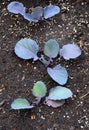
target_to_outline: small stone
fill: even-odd
[[[69,130],[75,130],[75,127],[73,126],[71,126]]]
[[[31,115],[31,120],[34,120],[36,118],[35,115]]]
[[[45,118],[42,114],[41,117],[41,119],[45,120]]]
[[[34,67],[34,70],[38,69],[36,68],[38,67]]]

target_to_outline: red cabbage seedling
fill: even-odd
[[[45,99],[58,100],[62,100],[67,99],[71,97],[72,97],[73,94],[70,89],[69,89],[65,87],[60,86],[56,86],[56,87],[51,88],[49,94],[49,96]]]
[[[38,22],[40,21],[38,20],[42,20],[50,18],[54,16],[59,13],[60,13],[60,8],[58,6],[54,5],[50,5],[46,6],[45,8],[43,8],[40,6],[35,7],[30,15],[30,13],[25,13],[23,17],[29,21]]]
[[[35,7],[32,11],[31,13],[27,13],[25,8],[22,3],[15,1],[12,2],[11,1],[7,7],[8,11],[13,13],[16,14],[20,13],[26,20],[31,21],[36,23],[40,21],[41,20],[47,19],[52,17],[59,13],[60,13],[60,8],[58,6],[54,5],[49,5],[44,8],[40,6]]]

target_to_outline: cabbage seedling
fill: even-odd
[[[24,18],[25,19],[29,21],[35,22],[36,23],[40,21],[41,20],[47,19],[52,17],[59,13],[60,13],[60,8],[58,6],[54,5],[49,5],[43,8],[44,7],[39,6],[35,7],[32,11],[31,13],[27,13],[26,10],[26,9],[22,3],[15,1],[11,2],[10,2],[7,7],[8,11],[15,14],[21,14]]]

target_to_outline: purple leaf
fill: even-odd
[[[26,10],[26,9],[22,3],[15,1],[11,2],[10,3],[7,7],[8,11],[15,14],[19,14],[24,15]]]
[[[81,55],[81,50],[78,45],[74,44],[66,44],[68,45],[64,45],[62,48],[61,50],[60,48],[60,56],[61,56],[65,59],[67,60],[76,58]]]
[[[29,21],[38,22],[38,20],[34,19],[33,15],[29,13],[25,13],[23,16],[24,18],[25,19]]]
[[[43,8],[40,6],[36,6],[38,7],[35,7],[31,14],[34,18],[34,20],[40,20],[43,15]]]
[[[37,45],[36,41],[33,40],[29,38],[24,38],[19,41],[17,43],[15,47],[15,52],[17,56],[23,59],[32,59],[33,57],[34,61],[38,60],[38,58],[37,54],[39,50],[39,46]]]
[[[48,67],[47,70],[48,73],[53,80],[62,85],[66,84],[66,83],[68,79],[68,74],[66,68],[63,67],[59,65],[57,65],[53,68]]]
[[[54,108],[57,108],[62,106],[65,102],[65,100],[56,101],[48,99],[49,100],[47,100],[43,103]]]
[[[58,6],[54,5],[49,5],[45,7],[44,10],[44,18],[46,19],[50,18],[54,16],[60,12],[60,8]]]
[[[43,15],[43,8],[40,6],[38,6],[34,8],[31,14],[29,13],[25,13],[23,17],[27,20],[30,21],[32,21],[36,23],[39,22],[39,21]]]

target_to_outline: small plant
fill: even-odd
[[[45,82],[39,81],[35,83],[32,90],[32,94],[36,97],[35,101],[33,103],[34,105],[30,105],[30,104],[26,99],[22,98],[18,98],[14,100],[11,104],[11,108],[15,110],[26,109],[31,109],[35,107],[35,105],[37,105],[40,103],[41,99],[42,98],[46,96],[47,88],[45,84],[43,83]],[[65,87],[60,86],[56,86],[56,87],[51,88],[49,94],[50,95],[46,97],[44,101],[44,104],[49,106],[53,106],[51,107],[55,108],[62,106],[65,102],[65,99],[67,99],[71,97],[72,97],[73,94],[70,89],[69,89]]]
[[[20,58],[27,60],[32,59],[35,61],[39,60],[40,61],[47,67],[47,71],[49,75],[53,80],[59,84],[59,85],[50,89],[49,94],[45,99],[44,102],[44,104],[52,107],[55,108],[62,106],[65,102],[65,99],[71,98],[73,94],[71,90],[63,86],[59,86],[61,85],[65,85],[67,83],[68,79],[68,73],[65,67],[63,67],[59,64],[53,67],[54,68],[49,67],[53,61],[54,58],[57,58],[61,60],[62,57],[67,60],[76,58],[81,55],[81,50],[78,45],[77,45],[73,43],[64,45],[61,49],[59,45],[59,44],[56,40],[52,39],[48,40],[45,44],[44,47],[43,54],[40,55],[42,56],[38,56],[39,49],[39,45],[33,39],[27,38],[23,38],[16,43],[15,48],[15,54]],[[12,102],[11,107],[13,109],[25,109],[30,108],[28,109],[35,107],[33,106],[36,105],[37,105],[40,103],[41,99],[42,98],[46,96],[47,88],[43,81],[39,81],[35,83],[32,90],[32,94],[36,97],[35,101],[33,102],[34,105],[31,105],[30,105],[26,99],[17,99]]]
[[[73,59],[81,55],[81,49],[77,46],[79,45],[73,44],[68,44],[63,46],[62,49],[59,47],[59,45],[56,40],[52,39],[49,40],[45,43],[44,48],[44,52],[43,50],[44,56],[43,53],[40,57],[37,55],[39,51],[39,45],[36,43],[37,42],[29,38],[24,38],[22,39],[16,43],[15,50],[16,55],[21,58],[24,59],[33,59],[35,61],[39,60],[40,61],[47,67],[47,71],[51,78],[55,81],[61,85],[62,85],[66,84],[68,79],[68,75],[67,71],[65,67],[63,67],[59,64],[53,67],[54,68],[49,67],[50,63],[54,61],[52,60],[57,57],[60,59],[63,57],[65,59],[69,60],[71,58]],[[58,56],[59,54],[59,58]]]
[[[60,13],[60,8],[58,6],[54,5],[49,5],[43,8],[44,7],[39,6],[35,7],[32,11],[31,13],[27,13],[26,10],[26,9],[22,3],[15,1],[12,2],[11,1],[7,7],[8,11],[15,14],[21,14],[26,20],[31,21],[36,23],[40,21],[41,20],[47,19],[52,17],[59,13]]]

